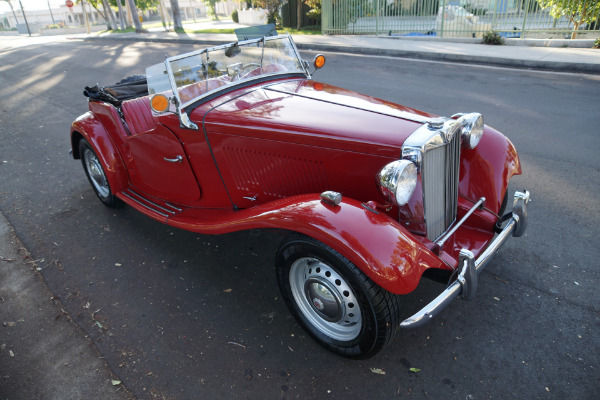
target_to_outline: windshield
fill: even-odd
[[[201,50],[166,59],[164,63],[158,64],[147,69],[148,86],[150,95],[160,93],[169,96],[175,96],[180,110],[199,99],[226,87],[272,75],[296,73],[308,75],[293,43],[290,36],[286,35],[246,41]]]

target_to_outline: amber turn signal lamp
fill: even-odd
[[[324,55],[320,54],[316,55],[314,60],[313,63],[315,68],[318,69],[322,68],[325,64],[325,62],[326,60]]]
[[[150,104],[151,102],[151,107],[155,112],[159,112],[159,113],[167,111],[169,106],[169,102],[168,97],[162,94],[155,94],[151,99]]]

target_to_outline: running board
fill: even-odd
[[[127,189],[117,194],[118,197],[131,206],[153,218],[165,222],[170,218],[184,211],[184,208],[180,208],[170,203],[154,199],[152,200],[138,193],[131,189]]]

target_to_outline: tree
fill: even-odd
[[[266,9],[267,11],[267,23],[278,24],[279,16],[278,12],[280,4],[280,0],[252,0],[252,4],[254,7]]]
[[[139,10],[144,11],[156,9],[159,3],[159,0],[135,0],[136,5]]]
[[[301,29],[302,25],[302,10],[304,2],[303,0],[297,0],[297,24],[296,29],[299,30]]]
[[[89,24],[90,26],[89,19],[89,14],[85,6],[85,1],[83,0],[75,0],[73,4],[78,4],[81,6],[82,16],[81,21],[80,19],[80,24],[83,25],[87,26],[88,32],[89,33],[90,33]],[[90,8],[90,12],[91,14],[91,10]]]
[[[321,0],[306,0],[306,1],[307,6],[311,8],[310,9],[307,13],[307,15],[310,19],[315,21],[317,25],[321,25],[321,10],[322,4]]]
[[[174,31],[175,30],[182,30],[183,28],[181,18],[180,8],[179,7],[178,0],[170,0],[171,8],[173,16]]]
[[[125,30],[126,28],[125,15],[121,1],[122,0],[107,0],[110,6],[115,6],[118,8],[119,20],[119,25],[121,30]]]
[[[216,12],[216,4],[221,0],[203,0],[206,5],[208,6],[209,10],[208,14],[214,16],[212,17],[216,20],[219,20],[218,16]]]
[[[166,8],[163,3],[163,0],[158,0],[158,7],[163,27],[167,32],[170,27],[170,18],[168,13],[166,10]]]
[[[590,23],[598,19],[600,12],[600,0],[537,0],[541,7],[546,8],[550,8],[550,15],[555,18],[559,18],[563,16],[567,17],[573,24],[573,31],[570,39],[575,39],[577,35],[577,32],[581,25],[585,23]]]
[[[128,0],[129,5],[131,12],[131,14],[135,28],[136,33],[141,33],[145,32],[141,25],[141,24],[137,11],[136,5],[134,0]]]
[[[108,6],[107,0],[102,0],[102,5],[104,10],[108,17],[108,21],[110,21],[111,29],[118,29],[116,18],[112,9],[109,5]]]
[[[110,29],[118,29],[118,28],[114,14],[111,9],[106,0],[88,0],[88,2],[99,14],[108,24]],[[101,5],[104,11],[103,13],[99,8]]]
[[[6,1],[9,5],[13,14],[13,15],[15,19],[15,24],[19,24],[18,23],[17,17],[11,2],[10,0],[4,0],[2,1]]]

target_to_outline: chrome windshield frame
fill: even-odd
[[[180,118],[182,126],[192,129],[198,129],[197,125],[190,121],[189,116],[189,107],[195,108],[195,105],[201,103],[203,98],[212,98],[215,94],[225,90],[230,90],[238,86],[243,86],[256,81],[264,80],[267,78],[293,74],[301,74],[310,79],[311,75],[307,67],[307,64],[303,61],[291,36],[289,35],[284,35],[265,37],[257,39],[253,39],[215,46],[182,54],[175,56],[166,58],[163,63],[171,90],[172,94],[171,100],[175,107]],[[285,54],[290,56],[290,60],[297,62],[297,69],[290,71],[278,71],[259,74],[255,76],[245,78],[207,91],[184,102],[180,94],[180,89],[177,85],[174,71],[172,66],[174,62],[188,58],[197,56],[201,58],[203,65],[208,64],[211,52],[223,51],[234,46],[245,47],[262,43],[261,50],[263,56],[267,42],[276,41],[286,41],[285,46],[291,47]],[[262,66],[262,55],[261,57],[261,68]]]

